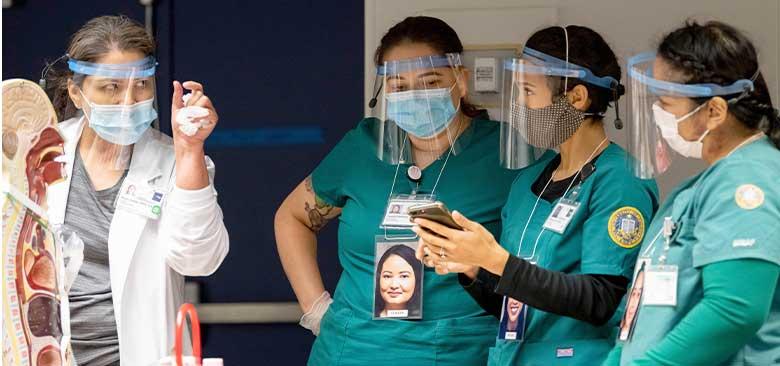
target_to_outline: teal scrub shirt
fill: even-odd
[[[539,240],[536,250],[537,265],[550,270],[573,274],[594,274],[623,276],[630,279],[640,243],[647,225],[658,206],[658,190],[654,180],[639,180],[630,172],[627,153],[617,145],[612,143],[594,160],[595,171],[582,182],[577,201],[581,204],[562,235],[546,229],[539,235],[547,218],[559,199],[552,203],[540,198],[532,218],[531,213],[538,196],[533,193],[531,187],[548,164],[540,163],[522,170],[513,184],[508,201],[502,213],[503,229],[500,242],[510,253],[517,255],[523,229],[531,217],[519,257],[530,258],[537,236]],[[608,323],[602,326],[595,326],[579,320],[529,308],[526,317],[525,337],[523,342],[497,339],[494,347],[490,349],[489,365],[505,366],[510,365],[598,365],[604,360],[614,344],[614,334],[622,311],[618,311]]]
[[[373,129],[378,120],[366,119],[344,137],[312,174],[313,187],[317,196],[329,204],[342,208],[338,231],[338,254],[343,270],[334,295],[334,301],[322,320],[320,333],[312,347],[309,365],[484,365],[497,329],[497,320],[486,312],[462,289],[455,274],[441,276],[426,268],[423,278],[423,320],[372,320],[373,302],[375,236],[385,233],[379,227],[385,211],[396,167],[382,162],[376,157]],[[501,168],[499,161],[499,124],[493,121],[474,120],[459,138],[459,152],[450,156],[436,191],[437,199],[483,225],[495,235],[501,233],[500,213],[517,172]],[[423,170],[420,193],[430,193],[444,163],[443,157]],[[401,165],[393,194],[409,194],[415,186],[406,178],[407,165]],[[318,252],[327,255],[331,250],[321,242]]]
[[[780,265],[780,186],[777,178],[780,171],[780,152],[766,136],[762,138],[738,149],[728,156],[720,160],[698,175],[680,184],[669,196],[651,224],[639,260],[645,256],[651,259],[653,265],[659,264],[659,258],[663,253],[664,241],[661,235],[654,244],[651,240],[661,231],[664,217],[670,216],[676,225],[665,264],[678,266],[677,306],[650,306],[640,305],[633,335],[622,347],[621,364],[626,365],[660,342],[690,310],[703,299],[702,270],[707,264],[736,259],[759,259]],[[773,298],[769,318],[751,340],[724,365],[768,365],[777,363],[777,350],[780,345],[780,291],[774,291]]]

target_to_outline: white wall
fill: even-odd
[[[686,19],[692,17],[698,20],[717,19],[733,25],[747,33],[758,47],[763,73],[769,83],[775,105],[780,105],[779,65],[780,35],[780,0],[657,0],[649,1],[627,0],[520,0],[516,1],[498,0],[367,0],[365,4],[365,71],[365,100],[369,101],[374,75],[373,54],[382,36],[391,26],[409,15],[432,14],[446,14],[455,8],[464,11],[473,10],[482,17],[486,11],[495,11],[498,15],[519,7],[536,8],[556,8],[558,24],[574,24],[588,26],[602,34],[615,51],[623,64],[630,55],[647,50],[652,50],[663,34],[683,24]],[[490,41],[482,36],[494,33],[495,24],[476,22],[470,23],[459,22],[454,27],[464,41],[484,39],[484,43],[500,43],[505,40]],[[667,192],[684,177],[692,174],[703,166],[698,161],[677,161],[683,169],[676,169],[677,174],[660,177],[659,182],[663,192]],[[610,136],[619,143],[625,143],[625,132],[611,129]],[[627,108],[621,108],[625,121]],[[517,39],[515,43],[522,43],[526,39]]]

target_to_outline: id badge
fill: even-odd
[[[432,203],[435,201],[435,196],[426,194],[410,195],[401,194],[392,196],[388,202],[383,220],[380,227],[386,229],[411,229],[414,225],[408,213],[408,209],[411,207],[423,204]]]
[[[499,329],[498,339],[512,341],[522,341],[524,338],[525,323],[528,306],[522,302],[512,298],[505,296],[503,302],[501,319]]]
[[[374,294],[373,319],[422,319],[423,309],[423,276],[424,272],[423,263],[415,258],[415,254],[418,244],[418,240],[393,240],[378,234],[375,240],[375,267],[373,280]]]
[[[643,300],[643,305],[654,306],[677,306],[678,266],[674,265],[653,265],[648,268],[646,275],[645,294]]]
[[[637,263],[638,269],[635,273],[634,277],[634,281],[629,291],[622,320],[619,326],[618,339],[622,341],[628,341],[633,334],[638,314],[641,309],[642,305],[645,300],[646,293],[647,279],[646,279],[649,266],[649,261],[642,260]]]
[[[544,224],[544,228],[558,233],[563,234],[576,213],[580,205],[580,203],[576,201],[568,199],[561,199],[555,206],[550,214]]]
[[[121,188],[117,203],[117,209],[127,211],[155,220],[159,219],[165,194],[162,190],[145,183],[140,183],[128,180],[126,180]]]

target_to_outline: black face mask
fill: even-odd
[[[541,108],[535,109],[513,102],[512,106],[511,121],[512,125],[517,127],[525,137],[529,144],[537,148],[550,149],[558,146],[573,136],[584,121],[585,113],[577,109],[563,96],[557,98],[551,105]]]

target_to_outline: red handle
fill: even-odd
[[[185,319],[186,315],[189,315],[192,326],[192,331],[193,355],[196,359],[196,365],[201,365],[202,360],[201,353],[200,328],[199,320],[194,305],[187,303],[183,303],[178,312],[176,321],[175,346],[176,366],[183,366],[182,353],[182,335],[184,327],[186,323]]]

